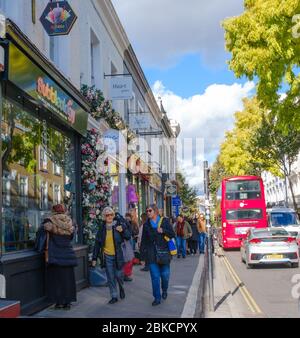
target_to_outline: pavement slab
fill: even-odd
[[[109,289],[106,287],[90,287],[80,291],[77,295],[77,302],[72,304],[71,310],[54,310],[53,306],[32,316],[36,318],[180,318],[183,312],[189,292],[192,296],[195,292],[195,287],[200,288],[200,278],[194,278],[196,271],[203,271],[204,261],[203,256],[196,255],[194,256],[188,256],[184,259],[175,257],[171,264],[171,274],[167,300],[163,301],[161,305],[154,307],[152,305],[153,298],[152,293],[151,281],[149,272],[140,271],[141,266],[134,266],[133,282],[125,282],[125,286],[126,298],[112,305],[106,304],[110,300]],[[195,306],[194,303],[188,306]],[[193,279],[195,284],[192,285]],[[185,313],[192,313],[188,311]]]

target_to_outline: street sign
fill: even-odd
[[[40,19],[43,26],[49,36],[68,35],[70,32],[74,24],[77,19],[76,15],[67,1],[52,1],[54,2],[49,2],[44,11]]]
[[[169,197],[173,197],[177,195],[177,186],[174,184],[169,184],[171,185],[166,185],[165,189],[166,193],[167,196]]]
[[[173,197],[172,200],[172,206],[180,206],[182,205],[182,201],[179,196],[175,196],[177,197]]]
[[[131,76],[112,76],[110,79],[110,99],[113,100],[130,100],[132,97],[133,89],[132,91],[133,84],[133,80]]]

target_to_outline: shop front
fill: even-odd
[[[38,310],[45,305],[45,285],[44,281],[45,269],[43,257],[33,250],[36,232],[44,217],[50,214],[53,204],[66,203],[78,230],[73,242],[78,259],[78,266],[75,271],[78,290],[87,285],[87,248],[83,245],[81,203],[81,166],[80,147],[81,137],[86,135],[89,106],[79,92],[39,51],[20,31],[12,22],[8,21],[6,39],[1,41],[0,45],[5,51],[5,67],[1,80],[1,113],[2,169],[1,210],[0,241],[1,246],[0,257],[0,273],[6,278],[6,299],[21,301],[22,314],[28,314]]]

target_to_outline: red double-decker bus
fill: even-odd
[[[219,236],[219,243],[224,249],[235,248],[240,248],[242,238],[244,238],[249,228],[263,228],[267,227],[266,202],[265,203],[264,187],[263,182],[261,177],[253,176],[237,176],[222,180],[221,191],[221,230]]]

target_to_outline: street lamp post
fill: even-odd
[[[209,295],[209,305],[210,311],[214,311],[214,297],[213,276],[213,267],[212,246],[212,238],[210,220],[210,211],[209,190],[209,174],[208,161],[204,161],[204,183],[205,201],[206,221],[206,225],[208,233],[208,239],[207,243],[208,253],[208,273]]]

